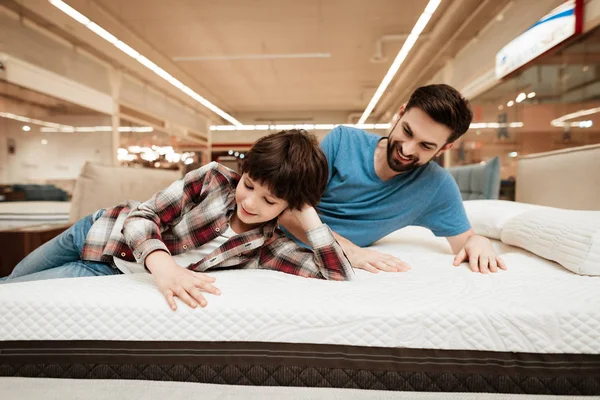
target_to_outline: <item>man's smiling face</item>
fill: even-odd
[[[443,152],[449,149],[453,145],[446,143],[451,133],[450,128],[435,121],[419,108],[414,107],[405,112],[401,111],[401,116],[396,123],[388,137],[387,156],[387,162],[389,167],[394,171],[399,173],[409,171],[418,167],[424,165]]]

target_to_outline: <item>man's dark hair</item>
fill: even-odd
[[[462,136],[469,128],[473,115],[469,105],[469,101],[465,98],[455,89],[449,85],[441,84],[435,84],[421,87],[415,90],[411,96],[406,106],[405,111],[415,107],[420,109],[430,116],[433,120],[450,128],[451,133],[446,143],[452,143]]]
[[[275,196],[288,202],[290,208],[300,210],[303,205],[307,204],[314,207],[319,203],[320,199],[326,188],[328,177],[328,165],[326,157],[321,149],[315,136],[303,130],[287,130],[265,136],[259,139],[246,154],[242,167],[242,173],[248,173],[250,178],[267,187]]]

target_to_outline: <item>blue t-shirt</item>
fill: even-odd
[[[367,246],[394,231],[410,225],[415,225],[428,228],[437,236],[449,237],[463,233],[470,228],[459,190],[452,176],[435,162],[431,162],[414,170],[400,174],[389,180],[383,181],[376,175],[374,164],[374,155],[377,144],[381,137],[358,129],[342,126],[338,126],[325,137],[321,144],[329,163],[329,176],[327,188],[317,208],[323,221],[334,231],[361,247]]]

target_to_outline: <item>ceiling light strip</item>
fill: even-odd
[[[596,107],[598,108],[587,109],[578,111],[573,113],[567,114],[552,121],[552,124],[567,121],[565,120],[573,119],[594,114],[600,112],[600,107]]]
[[[240,126],[228,125],[214,125],[210,127],[210,131],[273,131],[297,129],[312,130],[330,130],[340,125],[362,129],[391,129],[391,123],[387,123],[385,124],[290,124],[264,125],[244,125]]]
[[[331,58],[331,53],[292,53],[290,54],[256,54],[234,55],[226,56],[228,55],[204,56],[177,56],[172,58],[173,61],[181,62],[198,61],[223,61],[246,60],[260,60],[283,59],[303,59],[326,58]]]
[[[135,50],[101,27],[82,14],[77,11],[61,0],[49,0],[50,3],[75,20],[85,26],[93,32],[122,51],[126,54],[135,59],[147,68],[166,81],[227,121],[235,125],[241,126],[243,124],[188,87]]]
[[[397,72],[429,21],[431,17],[439,5],[442,0],[430,0],[428,4],[415,25],[383,79],[364,112],[358,122],[358,124],[362,124],[366,121]]]
[[[41,132],[49,133],[54,132],[112,132],[113,129],[112,126],[81,126],[79,127],[75,127],[53,128],[49,127],[41,128]],[[155,128],[148,126],[131,127],[129,126],[122,126],[117,128],[119,132],[133,132],[140,133],[153,132]]]
[[[14,120],[22,122],[34,124],[50,128],[59,129],[72,129],[73,127],[68,125],[64,125],[56,123],[45,121],[40,120],[26,117],[10,113],[0,112],[0,117]]]
[[[510,127],[511,128],[520,128],[524,127],[524,123],[522,122],[501,123],[495,122],[490,122],[488,123],[482,122],[478,123],[471,123],[469,129],[493,129]]]

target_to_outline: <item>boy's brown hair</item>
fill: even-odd
[[[248,173],[249,177],[270,189],[273,195],[288,202],[290,208],[300,210],[303,205],[307,204],[314,207],[319,203],[320,199],[326,188],[328,179],[328,164],[325,155],[321,149],[315,136],[303,130],[287,130],[265,136],[259,139],[246,154],[242,167],[242,173]]]

